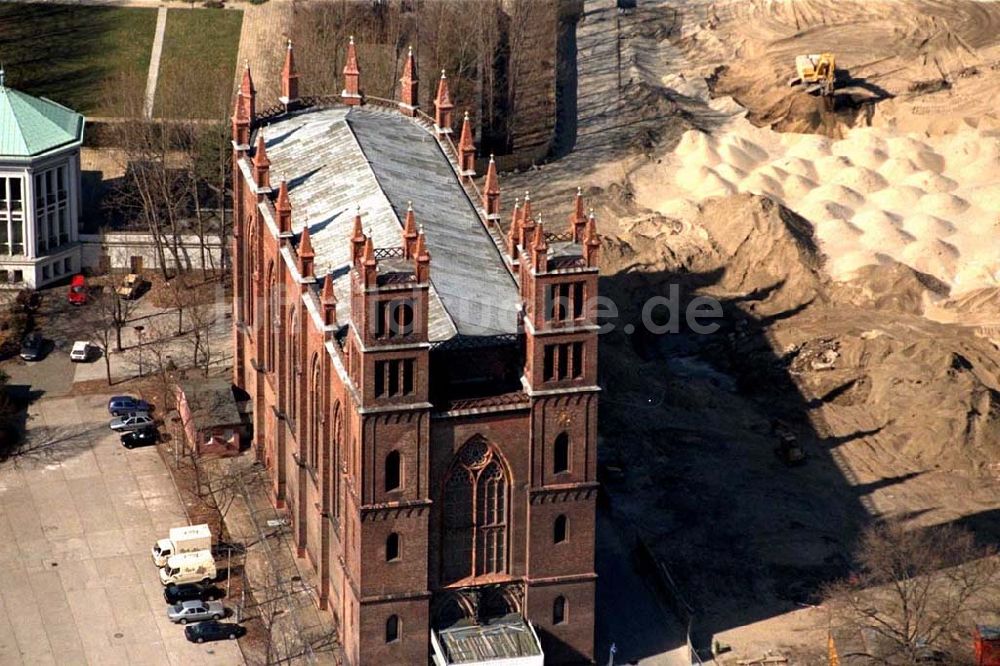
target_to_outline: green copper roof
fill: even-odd
[[[82,141],[84,120],[82,115],[47,99],[34,97],[4,86],[0,77],[0,157],[30,157],[40,155],[62,146]]]

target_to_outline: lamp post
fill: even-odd
[[[141,325],[133,326],[138,339],[138,344],[139,354],[138,359],[139,371],[139,375],[141,378],[143,374],[142,355],[142,335],[145,327]]]

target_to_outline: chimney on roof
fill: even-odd
[[[531,250],[533,266],[535,273],[545,273],[547,270],[547,261],[548,245],[546,240],[542,222],[539,220],[534,232],[534,239],[531,246]]]
[[[575,199],[574,211],[570,216],[570,229],[574,243],[579,244],[583,242],[584,235],[587,224],[587,217],[584,206],[584,202],[582,192],[582,188],[578,187]]]
[[[375,286],[377,278],[377,261],[374,254],[374,247],[372,239],[369,235],[365,240],[363,248],[362,261],[362,271],[363,283],[365,287],[371,287]]]
[[[518,252],[517,248],[520,237],[521,223],[521,209],[520,198],[516,198],[513,210],[510,228],[507,237],[508,253],[512,260],[518,260]]]
[[[416,266],[416,278],[418,283],[426,283],[429,279],[430,262],[431,258],[430,254],[426,247],[426,243],[424,234],[421,230],[418,235],[414,251]]]
[[[336,317],[336,305],[337,303],[333,288],[333,281],[332,276],[328,274],[324,280],[321,296],[321,302],[324,324],[327,326],[336,326],[337,322]]]
[[[468,110],[464,114],[460,140],[457,147],[458,152],[460,173],[464,177],[471,178],[475,176],[475,156],[476,152],[472,132],[472,124]]]
[[[269,178],[269,172],[270,162],[267,158],[263,127],[258,132],[258,134],[255,153],[252,160],[254,171],[254,178],[258,194],[263,194],[269,192],[271,188]]]
[[[419,98],[418,93],[419,87],[419,83],[415,58],[412,47],[410,46],[400,82],[401,90],[399,107],[402,113],[411,117],[415,117],[419,104]]]
[[[591,210],[587,222],[583,238],[583,257],[588,267],[597,267],[599,260],[600,239],[596,230],[596,220],[593,210]]]
[[[412,202],[408,202],[408,207],[405,219],[403,234],[403,245],[404,257],[412,260],[415,256],[415,250],[419,234],[412,205]]]
[[[500,191],[494,157],[491,153],[483,190],[483,203],[486,213],[487,219],[494,220],[498,220],[500,212]]]
[[[438,136],[441,137],[452,132],[452,117],[451,113],[454,106],[451,100],[445,70],[442,69],[436,96],[435,101],[435,130]]]
[[[305,227],[302,232],[297,250],[298,264],[298,269],[301,277],[307,279],[314,278],[315,276],[313,271],[315,254],[311,242],[309,228]]]
[[[352,35],[349,40],[346,63],[343,69],[344,87],[341,95],[343,103],[350,106],[362,104],[363,99],[359,87],[359,80],[360,74],[354,41],[354,37]]]
[[[353,225],[353,231],[351,239],[352,247],[352,263],[356,264],[361,260],[364,250],[365,244],[367,239],[362,228],[361,213],[360,207],[357,207]]]
[[[244,98],[248,103],[246,107],[247,112],[251,126],[255,119],[256,108],[255,104],[256,96],[256,91],[252,79],[249,61],[246,61],[240,87],[240,96]]]
[[[286,110],[299,100],[299,76],[295,67],[292,42],[288,39],[286,54],[281,76],[281,95],[278,100],[285,106]]]
[[[286,180],[282,179],[279,189],[275,207],[279,234],[286,234],[291,232],[291,221],[292,207],[289,198]]]

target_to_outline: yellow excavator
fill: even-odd
[[[824,96],[828,97],[833,95],[836,75],[835,58],[832,53],[822,53],[820,54],[798,55],[795,59],[795,64],[797,76],[789,81],[789,86],[806,85],[806,92],[811,94],[817,92]]]

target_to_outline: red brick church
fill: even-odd
[[[291,45],[287,49],[280,107],[261,113],[249,69],[244,73],[233,118],[235,383],[253,397],[255,452],[269,470],[275,503],[289,514],[299,552],[316,569],[318,605],[332,614],[350,664],[534,663],[590,663],[594,658],[596,448],[597,444],[596,307],[599,239],[579,195],[570,220],[543,226],[528,197],[501,221],[501,190],[492,156],[483,179],[477,181],[472,122],[466,113],[456,145],[452,139],[453,107],[444,73],[438,82],[433,118],[417,108],[419,77],[412,52],[405,63],[398,102],[366,97],[352,38],[339,96],[301,98]]]

